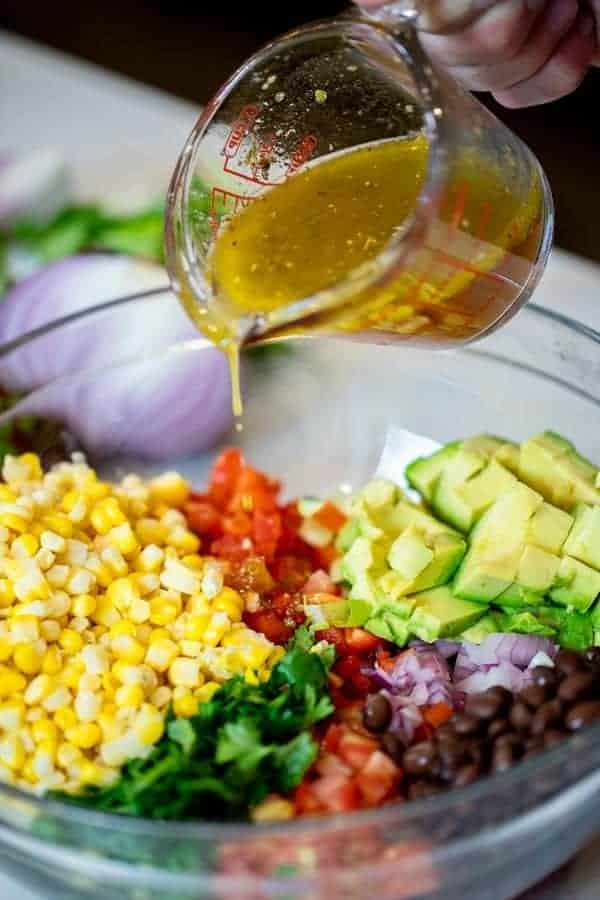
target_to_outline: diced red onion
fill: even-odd
[[[493,686],[502,686],[514,692],[522,690],[530,681],[530,670],[535,665],[547,663],[533,662],[540,659],[552,662],[558,648],[547,638],[535,635],[505,634],[498,633],[487,636],[481,644],[463,643],[458,653],[453,675],[454,684],[457,689],[466,693],[475,693]]]

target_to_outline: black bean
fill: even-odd
[[[524,743],[524,748],[526,755],[528,755],[534,752],[539,752],[543,747],[543,742],[540,736],[533,736],[526,739]]]
[[[560,675],[567,676],[581,670],[585,669],[585,661],[582,655],[570,650],[563,649],[558,652],[555,662],[555,665]]]
[[[482,742],[472,742],[468,748],[468,756],[471,762],[481,767],[485,765],[488,754],[484,745]]]
[[[528,731],[533,717],[532,713],[526,704],[516,699],[511,708],[509,714],[509,722],[517,731]]]
[[[594,675],[588,671],[578,671],[566,677],[560,685],[558,692],[559,698],[567,702],[572,702],[587,699],[594,693],[594,688],[598,689],[600,687]]]
[[[391,705],[384,695],[379,693],[369,695],[366,699],[362,714],[363,722],[366,728],[372,732],[380,732],[385,731],[391,720],[392,714]]]
[[[447,740],[455,740],[456,738],[453,721],[455,717],[453,716],[451,719],[445,722],[436,729],[436,739],[440,742]]]
[[[513,747],[510,745],[502,745],[502,746],[494,748],[492,756],[491,767],[491,772],[503,772],[509,769],[515,761],[515,753]]]
[[[453,743],[448,742],[438,747],[438,752],[440,764],[440,775],[444,780],[449,781],[453,779],[457,771],[465,761],[466,755],[466,747],[464,743],[460,742]]]
[[[388,732],[383,735],[381,742],[383,750],[397,763],[401,764],[405,749],[404,744],[399,740],[397,736],[390,732]]]
[[[564,740],[566,735],[560,731],[556,729],[548,729],[543,735],[544,747],[549,748],[554,746]]]
[[[481,774],[481,770],[479,766],[475,764],[469,764],[462,767],[457,773],[454,780],[454,785],[458,787],[467,786],[477,779],[477,777]]]
[[[464,713],[458,713],[453,716],[453,726],[456,734],[462,736],[469,736],[474,734],[480,730],[481,726],[481,720],[471,715]]]
[[[563,705],[559,699],[555,698],[543,704],[535,713],[532,720],[530,728],[532,735],[538,735],[543,734],[549,727],[561,721],[563,710]]]
[[[554,668],[547,666],[537,666],[531,672],[534,685],[547,689],[549,691],[555,689],[558,681],[556,670]]]
[[[506,691],[502,688],[491,688],[481,693],[475,694],[468,696],[465,705],[465,714],[484,720],[489,720],[494,718],[502,713],[512,698],[510,692]]]
[[[548,692],[545,687],[539,684],[533,683],[521,691],[519,695],[519,699],[526,703],[530,708],[535,709],[543,704],[547,698]]]
[[[439,768],[436,745],[431,741],[423,741],[408,748],[403,755],[402,764],[403,769],[409,774],[414,775],[436,775]]]
[[[419,780],[412,783],[409,787],[408,791],[409,799],[413,800],[422,799],[439,793],[443,790],[442,786],[434,783],[423,780]]]
[[[510,724],[507,719],[503,718],[499,719],[495,719],[489,724],[487,733],[489,738],[494,739],[509,732],[511,728]]]
[[[576,731],[596,720],[600,715],[600,700],[594,700],[592,701],[586,701],[578,703],[569,710],[565,717],[565,724],[570,731]]]

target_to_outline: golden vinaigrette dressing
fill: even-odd
[[[359,267],[373,261],[412,214],[426,177],[428,148],[425,136],[373,144],[319,161],[258,197],[228,221],[215,240],[208,272],[215,298],[212,315],[202,317],[191,297],[186,304],[201,329],[227,352],[230,362],[236,415],[242,410],[237,369],[241,324],[259,316],[272,338],[299,334],[378,331],[373,340],[410,338],[441,345],[464,340],[496,321],[525,284],[540,245],[542,192],[540,180],[518,192],[478,157],[466,155],[451,168],[436,220],[422,245],[409,251],[399,272],[383,286],[360,290],[343,304],[328,309],[304,303],[291,310],[291,305],[342,282]]]

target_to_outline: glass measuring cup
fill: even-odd
[[[552,198],[543,172],[530,150],[467,92],[434,68],[420,47],[411,6],[392,4],[376,17],[355,13],[293,31],[257,53],[232,76],[202,113],[180,157],[169,191],[166,238],[168,266],[173,286],[200,330],[225,348],[290,335],[339,334],[376,342],[407,341],[449,346],[478,338],[499,326],[529,298],[542,272],[551,246],[553,223]],[[338,247],[327,230],[347,228],[345,244],[350,245],[361,227],[320,200],[317,168],[340,158],[359,148],[384,154],[418,148],[424,169],[410,180],[410,204],[398,203],[406,170],[401,156],[388,176],[362,183],[381,189],[373,196],[386,217],[386,226],[369,249],[369,234],[354,266],[346,259],[344,242]],[[217,266],[220,242],[231,223],[252,224],[249,206],[283,197],[292,184],[308,202],[296,203],[290,221],[261,222],[254,257],[244,271],[237,269],[236,241],[231,239],[226,266]],[[298,234],[311,250],[301,264],[283,259],[280,246],[293,247]],[[280,292],[281,267],[289,265],[297,276]],[[242,296],[235,284],[242,278],[251,290]],[[307,179],[317,176],[312,195]]]

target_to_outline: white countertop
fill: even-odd
[[[0,151],[45,146],[55,147],[73,170],[75,194],[85,199],[108,198],[119,205],[128,206],[163,194],[180,150],[198,114],[198,109],[189,103],[0,31]],[[534,301],[600,329],[600,267],[559,250],[555,250]],[[597,846],[584,854],[558,881],[531,894],[531,900],[591,900],[597,896],[600,879]],[[44,900],[15,883],[0,872],[0,897],[12,900]]]

